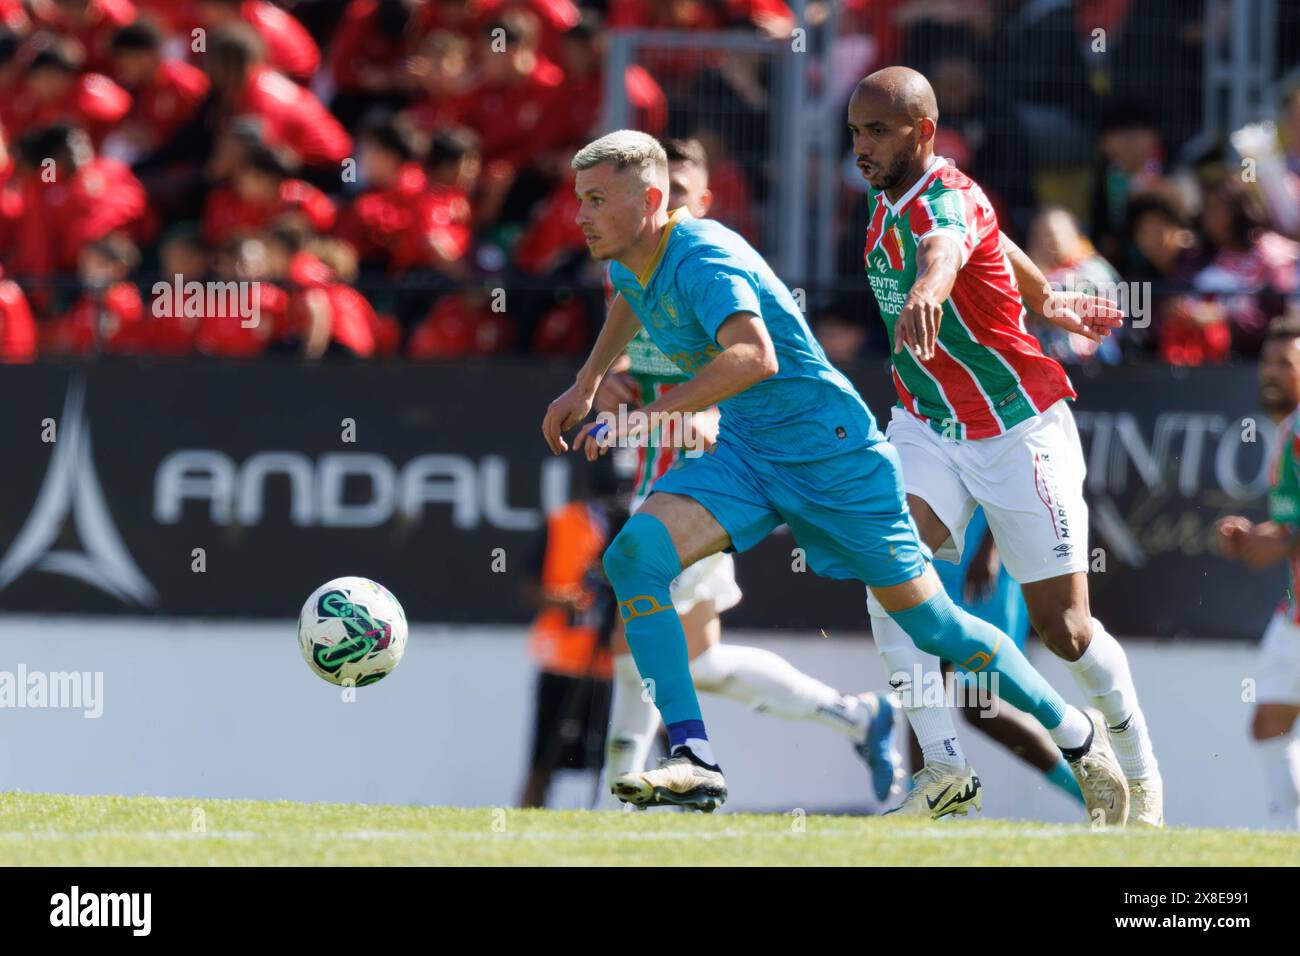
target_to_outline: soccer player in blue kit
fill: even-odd
[[[1003,632],[957,607],[942,588],[907,508],[899,458],[850,382],[830,364],[787,288],[743,238],[715,221],[694,219],[683,209],[667,214],[668,164],[662,145],[648,134],[625,130],[607,134],[578,151],[572,162],[580,205],[577,218],[594,258],[612,261],[610,275],[618,295],[576,383],[549,405],[541,430],[554,454],[570,450],[562,434],[586,420],[598,384],[638,329],[644,327],[657,347],[691,378],[641,410],[649,415],[683,415],[718,404],[722,413],[719,439],[710,452],[671,469],[607,548],[603,564],[618,601],[629,648],[668,729],[672,756],[655,770],[625,774],[610,784],[618,798],[640,806],[671,804],[712,811],[727,798],[726,784],[704,725],[690,673],[687,646],[668,588],[684,567],[720,550],[747,551],[782,523],[788,524],[816,574],[862,581],[920,652],[952,660],[960,669],[996,675],[999,695],[1050,729],[1070,720],[1087,740],[1071,763],[1087,802],[1121,825],[1127,810],[1125,781],[1104,734],[1056,692]],[[921,778],[899,811],[935,818],[981,806],[980,782],[968,765]],[[628,426],[603,420],[583,425],[572,446],[592,460],[612,446],[646,440],[645,419],[627,418]],[[898,324],[906,346],[918,346],[928,289],[920,274],[903,310],[919,320]],[[891,674],[902,664],[897,657],[885,661]]]

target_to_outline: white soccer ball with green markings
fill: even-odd
[[[376,682],[391,673],[402,659],[406,646],[408,629],[404,611],[395,597],[381,585],[362,577],[341,577],[323,584],[306,601],[299,616],[298,637],[301,651],[310,668],[320,677],[335,684],[360,687]]]

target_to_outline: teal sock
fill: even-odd
[[[1082,806],[1085,802],[1083,796],[1076,780],[1066,761],[1063,757],[1052,769],[1044,774],[1053,785],[1075,799]]]
[[[913,608],[889,614],[912,639],[917,648],[953,662],[960,671],[974,672],[978,678],[985,674],[996,675],[996,681],[990,681],[990,688],[1009,703],[1031,715],[1049,730],[1061,725],[1067,706],[1066,702],[1031,664],[1012,639],[996,627],[963,610],[954,603],[945,591],[940,590],[928,600]]]
[[[615,592],[629,648],[654,704],[659,708],[674,748],[690,739],[707,740],[691,673],[687,645],[680,619],[671,602],[669,585],[682,571],[669,531],[657,517],[634,513],[608,547],[602,565]]]

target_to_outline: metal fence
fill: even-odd
[[[687,33],[657,30],[614,33],[607,64],[604,126],[610,130],[634,126],[633,111],[623,87],[629,67],[640,67],[652,73],[664,88],[669,100],[667,136],[698,138],[709,154],[711,185],[716,197],[714,216],[742,234],[768,255],[777,270],[789,278],[803,278],[807,268],[809,230],[802,228],[811,195],[803,117],[808,95],[806,54],[788,42],[730,33]]]
[[[951,156],[991,193],[1007,231],[1023,237],[1035,210],[1047,203],[1066,205],[1087,225],[1094,219],[1102,129],[1149,121],[1158,132],[1165,166],[1224,156],[1227,134],[1246,122],[1274,115],[1283,82],[1300,63],[1300,4],[1260,0],[1137,0],[1112,22],[1069,0],[972,4],[969,15],[926,15],[923,5],[880,1],[886,20],[862,22],[836,12],[816,26],[802,26],[788,42],[732,33],[625,32],[612,35],[606,81],[606,128],[624,128],[634,119],[623,89],[624,70],[633,64],[648,67],[669,93],[669,135],[706,134],[729,178],[739,169],[752,203],[755,243],[790,284],[822,286],[860,275],[864,185],[851,165],[843,115],[854,80],[872,70],[898,62],[921,70],[934,82],[940,105],[939,153]],[[873,36],[865,30],[872,23],[888,25]]]

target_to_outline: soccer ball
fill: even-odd
[[[312,670],[323,679],[339,685],[362,686],[378,681],[394,670],[404,655],[407,638],[407,622],[402,608],[394,596],[381,585],[362,577],[341,577],[323,584],[308,598],[300,613],[298,631],[300,650]]]

